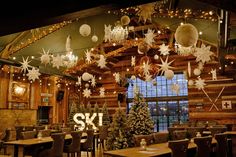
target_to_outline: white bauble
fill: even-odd
[[[92,77],[92,75],[87,72],[84,72],[82,75],[83,82],[84,81],[89,81]]]
[[[89,88],[90,85],[87,83],[85,85],[86,88]]]
[[[129,16],[125,15],[121,17],[121,24],[124,25],[128,25],[130,23],[130,19]]]
[[[91,27],[87,24],[84,24],[80,26],[79,31],[81,35],[85,37],[90,35],[91,31]]]
[[[131,77],[132,80],[135,80],[136,78],[135,74],[134,76],[133,74]]]
[[[184,47],[188,47],[193,46],[197,43],[198,37],[198,32],[196,28],[196,27],[191,24],[182,24],[184,25],[180,25],[176,30],[175,34],[175,38],[177,43]]]
[[[197,68],[195,68],[193,72],[195,74],[193,75],[199,76],[201,74],[201,70]]]
[[[173,78],[174,76],[174,72],[171,70],[166,70],[164,74],[165,77],[167,77],[165,78],[169,80]]]
[[[154,59],[157,60],[159,59],[159,57],[156,53],[156,55],[154,55]]]
[[[193,86],[194,85],[194,81],[192,80],[188,80],[188,84],[189,86]]]
[[[95,35],[93,35],[91,39],[93,42],[97,42],[98,41],[98,37]]]

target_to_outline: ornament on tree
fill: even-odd
[[[154,34],[155,30],[148,29],[148,31],[145,35],[145,37],[144,41],[150,46],[153,46],[151,45],[155,42],[154,38],[157,36]]]
[[[49,49],[47,52],[43,49],[42,48],[43,52],[43,53],[40,58],[42,64],[47,65],[45,64],[49,64],[51,59],[50,58]]]
[[[55,57],[53,55],[52,60],[51,64],[52,62],[52,67],[56,67],[58,70],[60,66],[63,66],[63,61],[60,55],[56,54],[58,55]]]
[[[85,52],[85,59],[88,64],[90,64],[92,60],[91,55],[91,51],[87,50]]]
[[[131,66],[135,66],[136,58],[136,56],[131,56]]]
[[[169,52],[170,50],[168,45],[165,45],[164,43],[160,46],[159,47],[160,55],[166,56],[164,55],[169,55]]]
[[[151,23],[152,19],[151,18],[152,16],[155,12],[155,3],[147,3],[149,4],[145,4],[138,6],[139,10],[137,13],[138,17],[139,15],[139,21],[138,19],[139,23],[141,21],[143,21],[145,24],[148,19]]]
[[[98,37],[95,35],[93,35],[91,39],[92,41],[92,42],[96,43],[98,41]]]
[[[195,74],[193,75],[199,76],[201,74],[201,70],[197,68],[195,68],[193,72]]]
[[[80,26],[79,31],[81,35],[85,37],[90,35],[91,31],[91,27],[87,24],[84,24]]]
[[[32,61],[28,61],[28,56],[26,59],[23,57],[22,56],[23,61],[19,63],[23,64],[21,66],[21,72],[22,70],[24,74],[25,73],[29,70],[29,67],[32,67],[28,64]]]
[[[35,79],[39,79],[39,76],[42,74],[39,73],[39,69],[35,69],[35,67],[33,67],[32,70],[28,70],[27,77],[28,75],[28,80],[32,80],[34,83]]]
[[[160,70],[161,70],[161,74],[162,76],[164,72],[175,67],[170,66],[170,64],[173,64],[171,63],[175,61],[173,60],[169,62],[168,61],[168,55],[164,63],[163,59],[162,61],[162,57],[161,59],[160,57],[161,61],[162,64],[158,64],[160,67],[159,71]]]
[[[87,98],[89,98],[91,95],[91,90],[87,88],[83,90],[83,96]]]
[[[120,73],[118,72],[113,74],[115,78],[115,82],[119,84],[121,80],[120,75]]]
[[[202,62],[203,64],[210,61],[212,59],[210,58],[213,54],[214,56],[214,53],[210,51],[211,46],[206,46],[203,44],[202,43],[201,48],[196,48],[196,53],[195,51],[194,55],[196,58],[196,62]]]
[[[91,81],[92,88],[93,87],[97,86],[96,85],[96,81],[95,76],[92,76]]]
[[[112,38],[111,37],[111,26],[110,23],[107,27],[107,25],[104,25],[105,29],[104,27],[104,34],[105,32],[104,39],[105,42],[110,42]]]
[[[101,87],[99,91],[100,95],[98,96],[102,97],[105,97],[105,88],[103,87]]]
[[[175,94],[179,95],[180,90],[180,86],[177,84],[173,84],[171,85],[171,89]]]
[[[78,76],[78,79],[76,83],[79,87],[80,86],[82,85],[81,76]]]
[[[195,80],[195,85],[197,89],[198,87],[198,90],[204,89],[204,87],[206,84],[205,85],[205,80],[204,80],[199,77],[198,76],[198,80]]]
[[[101,69],[106,67],[106,62],[107,64],[106,59],[104,56],[105,55],[100,55],[98,62],[97,60],[98,66],[98,67],[102,68]]]
[[[213,80],[217,80],[217,76],[216,69],[211,69],[212,79]]]

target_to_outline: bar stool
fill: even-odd
[[[215,138],[217,142],[216,155],[218,157],[227,157],[228,146],[227,141],[227,135],[223,133],[218,133],[220,134],[215,134]]]
[[[92,154],[94,147],[93,149],[94,140],[93,142],[94,136],[94,130],[93,129],[89,129],[88,131],[87,129],[87,137],[85,142],[81,143],[81,151],[86,151],[87,152],[87,156],[88,156],[88,152],[91,152]]]
[[[211,151],[212,136],[207,136],[203,137],[198,137],[194,138],[194,142],[197,146],[197,152],[196,157],[210,157]]]
[[[168,142],[168,146],[171,150],[172,151],[171,156],[172,157],[187,157],[187,152],[189,141],[188,139],[184,139],[182,140],[178,140],[170,141]]]
[[[80,157],[81,156],[80,145],[81,138],[82,134],[82,132],[77,131],[73,131],[71,132],[72,140],[72,141],[70,145],[65,145],[64,148],[63,152],[67,153],[67,156],[69,157],[71,153],[72,156],[75,156],[75,152],[77,155],[77,157]]]

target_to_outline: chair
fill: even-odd
[[[65,145],[64,148],[63,152],[67,153],[67,156],[69,157],[71,153],[74,157],[75,153],[78,155],[76,156],[79,157],[81,156],[80,145],[81,140],[82,132],[77,131],[73,131],[71,132],[72,140],[72,141],[70,145]]]
[[[37,150],[36,152],[37,148],[34,146],[27,146],[24,148],[24,152],[23,153],[25,157],[25,155],[36,156],[37,152],[36,154]],[[24,131],[26,132],[21,132],[22,139],[32,139],[36,137],[37,133],[36,131]]]
[[[153,138],[152,134],[148,135],[134,135],[134,143],[136,147],[139,147],[140,145],[141,140],[144,139],[145,139],[145,140],[148,146],[149,145],[153,143]]]
[[[34,126],[25,126],[24,129],[24,131],[33,131],[34,130]]]
[[[192,138],[196,137],[197,132],[201,132],[200,133],[202,136],[203,132],[205,129],[204,127],[188,127],[187,130],[187,136],[188,138]]]
[[[175,130],[173,133],[173,139],[171,140],[181,140],[187,138],[187,130]]]
[[[99,143],[100,143],[102,148],[104,149],[104,143],[108,136],[108,130],[109,126],[107,126],[103,125],[105,126],[100,126],[99,129]]]
[[[168,127],[169,137],[171,139],[173,139],[173,132],[177,130],[185,130],[185,128],[181,127]]]
[[[15,126],[16,134],[16,140],[22,139],[22,135],[21,132],[25,131],[25,130],[24,126]]]
[[[185,140],[178,140],[170,141],[168,142],[168,146],[171,150],[172,151],[171,156],[172,157],[187,157],[187,152],[189,141],[188,139],[183,139]]]
[[[33,127],[37,130],[35,131],[44,130],[45,128],[45,126],[39,126],[41,125]]]
[[[39,157],[63,157],[63,151],[65,136],[67,134],[61,133],[54,133],[56,134],[52,134],[51,136],[53,140],[53,144],[51,148],[44,150],[40,152]]]
[[[210,131],[212,136],[216,135],[214,134],[222,133],[227,131],[227,127],[209,127],[209,131]]]
[[[44,137],[49,137],[51,134],[51,130],[47,129],[49,130],[39,130],[38,133],[41,132],[41,136]]]
[[[194,138],[194,142],[197,146],[197,152],[196,157],[210,157],[211,151],[212,136],[207,136],[203,137],[198,137]]]
[[[215,134],[215,138],[217,142],[216,155],[216,157],[227,157],[228,144],[227,143],[227,135],[222,133],[218,133],[220,134]]]
[[[167,132],[154,132],[156,133],[152,133],[153,139],[153,143],[155,144],[168,142],[169,138],[169,133]]]
[[[26,132],[21,132],[22,139],[29,139],[36,138],[37,132],[35,131],[24,131]]]
[[[3,151],[4,155],[7,154],[7,148],[5,144],[4,146],[4,142],[6,142],[10,140],[10,135],[11,129],[6,129],[4,133],[4,135],[2,139],[0,141],[0,152],[2,148],[4,152]]]
[[[94,130],[90,129],[88,130],[87,131],[87,137],[85,142],[81,143],[81,151],[86,151],[87,152],[87,156],[88,156],[88,152],[91,152],[92,154],[94,147],[93,149],[94,135]]]

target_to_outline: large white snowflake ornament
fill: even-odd
[[[115,78],[115,82],[119,84],[121,80],[120,75],[120,73],[118,72],[113,74]]]
[[[56,67],[58,70],[60,66],[63,66],[63,61],[60,55],[56,54],[58,55],[55,57],[53,55],[52,60],[51,64],[52,62],[52,67]]]
[[[160,57],[161,61],[162,64],[158,64],[160,67],[159,71],[160,70],[161,70],[161,74],[162,76],[164,72],[170,69],[171,69],[175,68],[169,65],[173,63],[171,62],[175,61],[173,60],[169,62],[168,61],[168,55],[165,61],[161,60],[163,59],[161,58]]]
[[[137,57],[133,56],[131,58],[131,66],[135,66],[136,62],[135,64],[136,60],[136,58]]]
[[[92,59],[91,56],[91,51],[87,50],[85,52],[85,58],[86,62],[90,64]]]
[[[28,70],[27,77],[28,75],[28,80],[32,80],[34,83],[35,79],[39,79],[39,76],[42,74],[39,73],[39,69],[35,69],[35,67],[34,67],[30,70]]]
[[[87,88],[83,90],[83,96],[87,98],[89,98],[91,95],[91,90]]]
[[[93,87],[97,86],[96,85],[96,81],[95,76],[92,76],[91,81],[92,88]]]
[[[107,64],[106,59],[104,56],[105,55],[100,55],[98,62],[97,60],[98,66],[98,67],[102,68],[101,69],[106,67],[106,62]]]
[[[105,88],[103,87],[102,86],[99,90],[100,95],[98,96],[102,97],[105,97]]]
[[[105,32],[104,39],[105,42],[110,42],[111,40],[111,25],[106,26],[108,25],[104,25],[105,29],[104,27],[104,34]]]
[[[180,86],[177,84],[172,84],[171,86],[171,90],[178,95],[179,95],[180,90]]]
[[[154,39],[156,35],[154,34],[155,30],[148,29],[148,31],[145,35],[145,37],[144,41],[150,46],[152,46],[152,44],[156,41]]]
[[[204,80],[199,77],[198,76],[198,80],[195,80],[195,85],[197,89],[198,87],[198,90],[204,89],[204,87],[206,84],[205,85],[205,80]]]
[[[29,71],[29,67],[32,67],[28,64],[32,61],[28,61],[28,56],[26,59],[23,57],[22,56],[23,61],[19,63],[23,64],[21,66],[21,72],[22,70],[25,74],[28,69]]]
[[[203,44],[202,43],[201,48],[196,48],[196,53],[195,51],[194,55],[196,58],[196,62],[202,62],[203,64],[210,61],[212,59],[210,58],[213,54],[214,56],[214,53],[210,51],[211,46],[206,46]]]
[[[47,52],[43,49],[42,48],[43,52],[40,58],[41,62],[41,63],[45,65],[50,63],[51,57],[50,59],[49,49]]]
[[[82,80],[81,76],[78,76],[78,79],[76,83],[79,87],[80,86],[82,85]]]
[[[166,56],[164,55],[169,55],[169,52],[170,50],[168,45],[166,45],[163,43],[160,47],[159,45],[159,50],[161,55]]]

